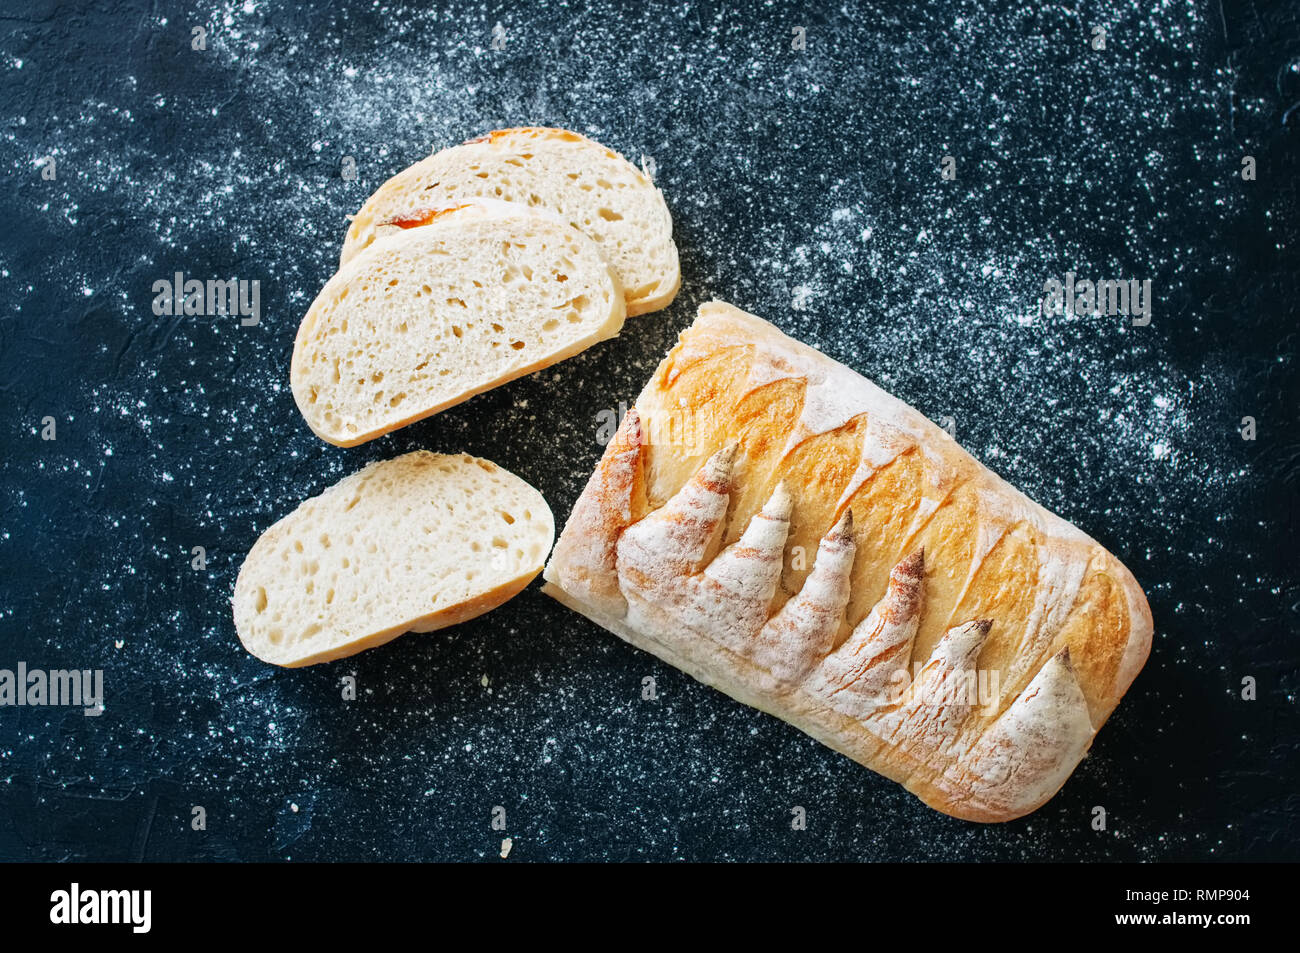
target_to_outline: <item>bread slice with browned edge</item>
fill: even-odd
[[[681,286],[678,253],[672,238],[672,220],[662,194],[648,176],[617,153],[577,133],[561,129],[530,127],[500,130],[438,152],[397,174],[381,186],[355,215],[346,237],[340,261],[345,265],[379,237],[424,224],[431,209],[478,198],[492,198],[551,209],[599,243],[622,281],[629,316],[666,308]]]
[[[302,504],[263,533],[244,560],[233,594],[233,614],[240,641],[255,657],[280,666],[299,667],[344,657],[383,644],[406,632],[429,632],[481,615],[514,597],[538,574],[554,539],[554,519],[542,495],[525,481],[493,463],[466,454],[448,455],[419,451],[367,466]]]
[[[429,416],[487,390],[565,359],[620,332],[626,312],[618,277],[595,242],[551,212],[498,201],[477,201],[440,210],[426,226],[381,237],[335,273],[311,306],[296,335],[290,378],[295,401],[311,429],[322,439],[340,446],[353,446]]]

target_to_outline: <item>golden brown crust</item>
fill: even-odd
[[[707,303],[637,399],[648,517],[634,514],[563,534],[545,576],[573,602],[585,599],[563,583],[568,554],[588,540],[617,545],[616,574],[625,605],[585,606],[583,610],[629,640],[683,663],[692,674],[781,717],[909,788],[939,810],[976,820],[1005,820],[1035,809],[1064,782],[1150,652],[1151,621],[1145,598],[1128,570],[1091,538],[1022,495],[976,461],[920,414],[846,368],[727,304]],[[702,488],[722,492],[726,514],[707,557],[740,538],[780,483],[789,489],[794,507],[780,552],[784,568],[762,632],[745,630],[746,613],[729,613],[723,594],[701,600],[699,579],[709,566],[682,562],[706,541],[678,522],[673,534],[652,528],[674,509],[702,513],[719,505],[700,495]],[[845,607],[833,579],[835,556],[821,537],[846,521],[853,526]],[[983,681],[974,703],[928,697],[968,671]],[[886,661],[907,681],[903,696],[877,700]],[[734,445],[735,459],[722,484],[707,475],[705,461]],[[792,598],[802,621],[774,640],[772,628]],[[834,638],[825,640],[827,617],[843,619]],[[920,564],[925,576],[909,588],[907,575]],[[583,499],[596,492],[603,463]],[[865,661],[849,657],[869,644]],[[845,646],[863,624],[859,643]]]
[[[493,130],[483,135],[465,140],[464,144],[481,143],[485,142],[490,143],[524,137],[572,142],[584,142],[601,147],[609,157],[615,157],[617,154],[587,137],[569,130],[553,127],[534,127],[530,126]]]

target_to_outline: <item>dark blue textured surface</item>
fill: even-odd
[[[0,709],[0,859],[350,859],[495,858],[504,834],[489,827],[492,806],[505,806],[513,859],[1297,859],[1297,484],[1297,207],[1300,50],[1295,12],[1198,4],[1087,3],[1076,9],[970,2],[903,8],[624,4],[296,10],[271,2],[205,7],[121,3],[94,14],[38,4],[0,19],[5,227],[0,239],[0,581],[0,666],[104,668],[108,710],[98,719],[61,709]],[[1149,593],[1158,629],[1152,659],[1062,794],[1026,820],[989,828],[954,821],[778,721],[740,706],[607,635],[531,589],[499,611],[462,626],[305,671],[275,671],[242,652],[227,603],[243,553],[272,521],[361,464],[418,447],[486,455],[537,484],[562,521],[598,456],[598,413],[634,396],[700,301],[716,295],[761,315],[871,377],[933,418],[955,417],[959,442],[1018,487],[1098,538],[1130,566]],[[286,381],[296,322],[334,267],[347,215],[384,179],[429,151],[497,126],[569,125],[656,167],[677,224],[684,290],[667,312],[632,320],[615,342],[352,451],[322,445],[299,420]],[[1097,278],[1152,278],[1157,302],[1151,326],[1031,315],[1045,278],[1070,271]],[[232,317],[155,317],[150,286],[175,272],[262,281],[262,326],[244,329]],[[1260,438],[1247,444],[1235,430],[1244,415],[1257,418]],[[656,676],[660,701],[640,701],[643,676]],[[1244,676],[1258,679],[1259,700],[1238,700]],[[190,570],[190,548],[208,550],[208,572]],[[340,699],[345,674],[359,679],[358,701]],[[208,830],[190,830],[191,806],[207,809]],[[793,805],[807,808],[808,830],[789,829]],[[1245,154],[1257,157],[1258,181],[1239,178]],[[58,419],[58,440],[39,439],[44,416]],[[808,50],[790,49],[794,25],[807,27]],[[957,158],[957,180],[939,178],[942,156]],[[1096,24],[1109,28],[1105,51],[1088,46]],[[340,178],[342,156],[355,158],[358,181]],[[207,50],[190,49],[193,26],[207,29]],[[1107,808],[1107,831],[1090,828],[1095,805]],[[53,155],[58,178],[43,180],[38,160]],[[500,21],[506,49],[489,46]]]

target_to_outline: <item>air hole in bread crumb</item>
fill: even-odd
[[[507,524],[512,524],[515,522],[515,518],[508,512],[502,511],[500,515]]]
[[[521,340],[516,340],[511,343],[511,347],[516,350],[520,350],[525,348],[526,346],[525,342]]]
[[[266,592],[264,587],[258,587],[256,591],[256,596],[254,604],[254,608],[255,612],[260,613],[264,611],[267,607],[268,601]]]
[[[463,334],[461,327],[457,326],[453,326],[452,331],[453,335],[457,338],[462,338]]]
[[[504,327],[497,323],[493,322],[491,326],[494,331],[499,333],[504,331]]]
[[[599,216],[606,221],[619,221],[623,219],[622,215],[607,208],[600,208],[598,211]]]

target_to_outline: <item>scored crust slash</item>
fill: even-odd
[[[1093,539],[1005,483],[915,410],[846,367],[723,302],[710,302],[665,358],[627,415],[577,502],[545,570],[546,592],[612,632],[747,704],[781,717],[833,748],[905,786],[933,808],[958,817],[985,822],[1012,820],[1041,806],[1063,785],[1149,655],[1153,625],[1145,596],[1127,569]],[[656,418],[686,408],[694,414],[692,444],[655,442]]]

